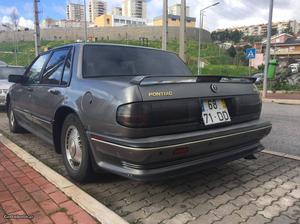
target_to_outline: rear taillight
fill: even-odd
[[[182,99],[180,100],[157,101],[145,102],[140,102],[128,104],[123,105],[118,108],[117,113],[117,119],[118,123],[124,126],[137,128],[152,127],[169,125],[187,123],[196,122],[201,119],[200,113],[200,109],[199,100],[195,99]]]

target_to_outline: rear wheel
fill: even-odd
[[[8,113],[9,127],[11,132],[14,133],[19,133],[25,130],[19,125],[17,120],[16,119],[14,112],[12,108],[11,103],[9,103],[8,108],[7,115]]]
[[[93,172],[90,155],[90,151],[89,144],[87,140],[83,126],[80,121],[78,117],[74,114],[69,114],[66,118],[63,125],[61,137],[61,146],[63,157],[64,164],[70,177],[75,180],[79,182],[84,182],[90,177]]]

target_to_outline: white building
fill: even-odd
[[[66,18],[67,20],[78,21],[84,21],[84,5],[72,3],[68,3],[66,7]]]
[[[114,7],[112,10],[112,15],[121,16],[122,16],[122,8],[120,7]]]
[[[88,5],[89,12],[89,16],[90,22],[94,23],[96,17],[103,15],[107,13],[107,2],[98,0],[89,0],[89,7]]]
[[[114,15],[112,21],[113,22],[112,26],[145,26],[147,22],[147,20],[146,19],[130,17],[120,16]]]
[[[138,18],[141,18],[146,19],[147,17],[147,4],[145,0],[123,0],[122,7],[122,16]]]
[[[168,13],[172,15],[175,15],[180,16],[181,14],[181,4],[175,4],[171,6],[168,9]],[[190,7],[188,6],[186,6],[186,16],[189,17],[190,15]]]

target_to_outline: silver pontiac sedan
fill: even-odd
[[[62,153],[67,171],[72,178],[78,181],[85,181],[94,170],[103,169],[135,180],[145,180],[164,179],[193,172],[209,166],[214,166],[237,159],[250,156],[264,148],[259,141],[271,131],[271,123],[260,119],[262,102],[253,78],[242,78],[219,76],[194,76],[185,64],[173,53],[150,48],[105,44],[89,44],[77,43],[60,47],[40,54],[27,69],[23,76],[9,75],[9,81],[14,83],[7,95],[7,111],[11,132],[19,132],[24,128],[55,146],[56,153]]]

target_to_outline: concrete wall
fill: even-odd
[[[143,27],[97,27],[88,29],[88,36],[94,38],[96,37],[99,40],[127,40],[125,39],[133,40],[137,40],[141,37],[145,37],[151,40],[160,40],[162,35],[162,27],[150,26]],[[41,38],[44,40],[57,40],[62,39],[73,40],[84,39],[84,28],[52,28],[50,29],[41,29]],[[17,39],[20,41],[34,41],[34,31],[23,31],[17,32]],[[187,40],[198,40],[199,28],[187,28]],[[169,27],[169,40],[179,40],[179,27]],[[0,42],[13,42],[13,32],[0,32]],[[209,32],[205,30],[201,30],[201,38],[202,42],[211,42],[211,38]]]

